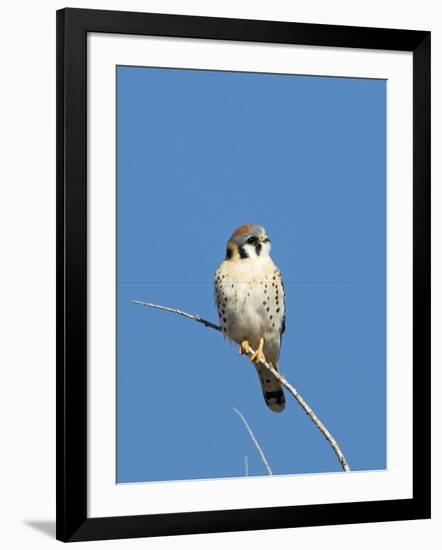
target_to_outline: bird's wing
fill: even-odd
[[[284,333],[286,329],[286,305],[285,292],[285,288],[282,277],[280,272],[278,270],[278,280],[280,287],[282,295],[282,300],[283,316],[281,325],[280,336],[280,346],[282,342],[282,336]]]

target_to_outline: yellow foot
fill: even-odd
[[[261,337],[257,350],[251,355],[250,359],[252,362],[263,363],[267,361],[263,352],[264,339],[262,338]]]
[[[244,339],[240,344],[239,354],[241,355],[244,354],[248,355],[249,354],[251,349],[249,344],[248,340]]]

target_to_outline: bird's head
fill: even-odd
[[[270,240],[262,226],[255,224],[247,224],[241,226],[235,230],[227,243],[226,260],[230,260],[234,261],[246,259],[268,257],[270,252]]]

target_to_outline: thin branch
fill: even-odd
[[[344,471],[350,471],[350,468],[343,454],[336,441],[328,430],[312,409],[306,402],[299,393],[270,363],[261,361],[259,362],[289,391],[323,435],[330,444],[338,459]],[[198,314],[192,315],[176,309],[149,303],[136,300],[132,300],[133,303],[139,304],[153,308],[159,309],[177,314],[188,318],[200,323],[209,328],[222,332],[219,326],[201,318]],[[249,357],[255,352],[250,347],[248,355]]]
[[[231,408],[238,414],[245,426],[249,434],[251,439],[258,451],[266,469],[269,476],[273,475],[270,467],[263,451],[253,432],[245,418],[239,410],[234,407]]]
[[[336,455],[344,471],[350,471],[350,468],[343,454],[336,441],[329,431],[307,403],[306,402],[295,388],[269,363],[265,362],[261,362],[273,375],[293,396],[301,406],[329,443]],[[254,354],[253,350],[250,350],[249,355]]]
[[[222,330],[219,326],[201,318],[198,314],[191,314],[187,313],[175,308],[172,308],[150,303],[145,302],[136,300],[131,300],[132,303],[138,304],[149,307],[169,312],[175,313],[179,315],[193,320],[197,322],[202,324],[207,327],[222,332]]]

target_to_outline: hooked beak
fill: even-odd
[[[260,242],[264,242],[265,243],[270,242],[270,240],[267,235],[263,233],[264,234],[260,234],[258,238]]]

